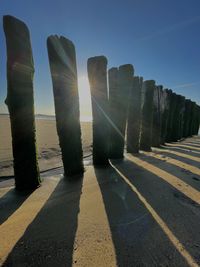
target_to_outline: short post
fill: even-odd
[[[141,134],[140,145],[140,149],[146,151],[151,151],[152,133],[153,113],[153,98],[154,94],[155,82],[154,80],[148,80],[143,83],[144,97],[144,102],[142,110],[142,123]]]
[[[92,101],[93,125],[93,165],[106,165],[109,163],[108,159],[109,139],[109,126],[108,105],[108,101],[107,78],[107,61],[106,57],[102,56],[95,57],[89,58],[87,63],[88,75],[90,86]]]
[[[30,37],[28,28],[23,22],[12,16],[4,16],[3,21],[3,25],[6,38],[7,54],[7,97],[5,103],[7,104],[10,116],[12,137],[12,143],[14,162],[14,172],[16,189],[21,190],[31,190],[37,188],[41,183],[38,165],[36,143],[34,109],[33,86],[34,67]]]
[[[79,107],[78,85],[77,80],[77,76],[76,57],[74,44],[69,40],[62,36],[61,37],[55,36],[50,36],[47,40],[47,44],[50,68],[51,72],[53,87],[55,109],[57,130],[60,145],[62,154],[62,158],[64,167],[64,172],[65,176],[71,179],[70,177],[75,175],[82,174],[84,170],[83,165],[83,160],[81,140],[80,120]]]

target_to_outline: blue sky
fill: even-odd
[[[6,95],[6,57],[5,40],[2,23],[2,16],[7,14],[15,16],[24,21],[30,29],[35,68],[34,87],[36,113],[54,114],[53,94],[46,45],[46,39],[51,33],[65,36],[73,41],[76,47],[79,79],[79,85],[82,117],[90,115],[90,101],[86,67],[88,58],[97,55],[105,55],[108,60],[108,68],[123,64],[130,63],[134,65],[136,75],[142,76],[146,79],[155,79],[156,83],[164,86],[195,101],[200,104],[200,0],[194,0],[126,0],[122,1],[116,0],[103,0],[99,1],[93,0],[28,0],[1,0],[0,13],[1,17],[0,24],[0,112],[8,112],[4,102]]]

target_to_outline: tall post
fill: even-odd
[[[129,101],[128,119],[127,130],[127,152],[132,153],[138,153],[139,151],[139,142],[141,126],[141,98],[142,82],[142,78],[138,77],[133,77],[133,85],[130,96]]]
[[[194,121],[195,111],[195,107],[196,103],[192,101],[191,102],[191,111],[189,125],[189,136],[192,136],[193,134],[193,127]]]
[[[108,105],[108,101],[107,78],[107,61],[106,57],[102,56],[95,57],[89,58],[87,63],[88,75],[90,85],[92,101],[93,125],[93,165],[106,165],[109,163],[108,158],[109,133],[109,128]]]
[[[175,113],[176,105],[176,94],[171,91],[173,90],[170,90],[168,91],[169,95],[169,117],[167,127],[167,133],[166,140],[167,142],[171,142],[173,138],[173,125]]]
[[[178,138],[179,140],[183,138],[184,126],[184,122],[185,106],[185,98],[184,96],[180,96],[180,109],[179,113],[180,111],[179,116],[179,131]]]
[[[154,90],[153,105],[153,116],[152,133],[152,146],[157,147],[159,147],[161,143],[161,102],[162,86],[156,86]]]
[[[164,144],[166,140],[167,132],[167,127],[169,119],[169,94],[170,90],[166,89],[162,91],[161,96],[161,144]]]
[[[130,64],[120,65],[118,72],[118,90],[114,92],[113,93],[114,95],[112,96],[112,89],[110,95],[110,99],[116,99],[116,107],[115,105],[116,111],[116,132],[115,139],[112,140],[112,146],[109,153],[110,158],[118,159],[123,158],[124,149],[125,141],[125,135],[127,119],[128,111],[129,98],[131,89],[132,89],[133,77],[134,70],[132,65]]]
[[[155,82],[154,80],[148,80],[143,83],[144,97],[144,102],[142,112],[142,123],[141,134],[140,145],[140,149],[146,151],[151,151],[152,133],[153,113],[153,98],[154,94]]]
[[[172,129],[172,137],[171,141],[177,141],[181,139],[182,138],[183,124],[184,107],[184,103],[185,99],[184,97],[180,95],[176,95],[175,100],[175,109],[173,118]]]
[[[50,68],[51,72],[53,87],[55,109],[57,130],[58,135],[59,139],[59,143],[61,148],[65,176],[67,177],[83,173],[84,170],[83,165],[83,160],[81,140],[79,105],[77,74],[76,57],[74,44],[69,40],[63,37],[54,36],[50,36],[47,40],[47,44]]]
[[[115,158],[118,154],[118,140],[121,136],[121,134],[119,131],[118,115],[120,104],[121,99],[120,98],[120,92],[118,76],[119,76],[118,72],[118,68],[114,67],[110,69],[109,68],[108,74],[109,94],[109,130],[110,128],[109,137],[109,157],[111,158]]]
[[[7,104],[10,116],[12,137],[12,143],[14,163],[14,172],[16,189],[21,190],[31,190],[37,188],[40,184],[40,178],[37,155],[35,128],[34,109],[33,86],[34,67],[30,37],[28,28],[23,22],[12,16],[4,16],[3,21],[3,25],[6,39],[7,53],[7,96],[5,103]]]
[[[189,125],[191,113],[191,100],[187,99],[186,98],[185,105],[184,120],[183,133],[183,137],[185,138],[189,136]]]

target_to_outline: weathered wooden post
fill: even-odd
[[[191,100],[187,99],[186,98],[185,105],[184,120],[183,133],[183,137],[185,138],[189,136],[189,124],[191,112]]]
[[[51,72],[53,87],[55,109],[57,130],[60,145],[61,149],[65,176],[69,178],[69,176],[80,174],[84,172],[83,163],[80,123],[79,116],[79,99],[78,95],[77,72],[75,48],[73,43],[69,40],[63,37],[54,36],[50,36],[47,40],[47,44],[50,68]]]
[[[129,101],[128,119],[127,130],[127,152],[132,153],[138,153],[139,151],[139,144],[141,125],[141,110],[142,112],[141,105],[141,98],[142,82],[143,84],[142,78],[138,77],[133,77],[133,86],[131,90]]]
[[[173,120],[172,134],[172,138],[171,141],[177,141],[181,139],[182,138],[183,124],[184,105],[185,98],[184,97],[180,95],[176,95],[175,104],[175,108]]]
[[[12,16],[3,16],[3,25],[6,39],[7,53],[7,96],[5,103],[7,104],[10,116],[12,137],[12,143],[14,162],[14,172],[16,189],[21,190],[31,190],[37,188],[40,184],[40,177],[38,165],[36,143],[35,129],[34,110],[33,85],[34,66],[29,31],[27,27],[23,22]]]
[[[189,136],[192,136],[193,134],[193,127],[194,121],[195,111],[195,107],[196,103],[192,101],[191,102],[191,111],[189,125]]]
[[[90,85],[92,101],[93,125],[93,165],[106,165],[109,163],[108,159],[109,139],[109,128],[108,105],[108,101],[107,78],[107,61],[106,57],[102,56],[95,57],[89,58],[87,63],[88,75]]]
[[[156,86],[154,90],[153,105],[153,116],[152,133],[152,146],[157,147],[159,147],[161,143],[161,102],[162,86]]]
[[[133,78],[134,70],[132,65],[130,64],[120,65],[119,70],[118,76],[119,82],[119,93],[120,91],[119,98],[120,102],[118,103],[120,104],[118,108],[118,122],[117,126],[120,134],[118,134],[118,138],[116,138],[116,142],[115,146],[117,147],[115,155],[112,155],[112,158],[117,158],[115,159],[123,158],[124,149],[125,141],[125,136],[126,126],[128,114],[128,110],[129,98],[133,83]]]
[[[120,98],[120,92],[118,76],[118,68],[114,67],[114,68],[109,69],[108,74],[109,94],[109,131],[110,129],[109,136],[110,134],[109,141],[109,157],[114,159],[118,152],[118,145],[117,141],[121,134],[119,130],[118,119],[118,115],[120,104],[121,99]]]
[[[183,138],[184,125],[184,121],[185,105],[185,98],[184,96],[180,96],[180,103],[179,118],[179,127],[178,140],[179,140]]]
[[[166,140],[167,142],[171,142],[173,138],[173,123],[175,114],[176,104],[176,94],[171,91],[173,90],[170,90],[168,91],[169,95],[169,117],[167,127],[167,133]]]
[[[167,127],[169,119],[169,94],[170,90],[166,89],[164,90],[162,90],[161,97],[161,144],[164,144],[166,140],[167,132]]]
[[[192,133],[193,135],[197,135],[199,130],[199,120],[200,116],[199,111],[199,107],[195,102],[194,113],[193,118]]]
[[[151,151],[152,133],[153,113],[153,98],[154,94],[155,82],[154,80],[148,80],[143,83],[144,97],[144,102],[142,112],[142,123],[141,134],[140,145],[140,149],[146,151]]]

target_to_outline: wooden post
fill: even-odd
[[[108,160],[109,130],[109,126],[108,105],[108,101],[107,78],[107,61],[106,57],[102,56],[95,57],[89,58],[87,63],[88,75],[90,85],[92,101],[93,125],[93,165],[106,165],[110,162]]]
[[[166,89],[162,91],[161,98],[161,144],[164,144],[166,140],[167,132],[167,127],[169,119],[169,94],[170,90]]]
[[[118,130],[119,131],[118,138],[116,138],[116,145],[115,143],[116,149],[116,154],[111,157],[117,159],[123,158],[125,141],[125,134],[128,115],[128,109],[130,93],[133,85],[133,78],[134,70],[132,65],[130,64],[120,65],[119,70],[118,76],[119,82],[119,105],[117,114],[118,114],[117,124]]]
[[[110,68],[108,72],[109,93],[109,127],[110,131],[109,136],[110,134],[109,141],[109,158],[113,158],[117,157],[118,153],[118,140],[121,136],[121,134],[119,130],[118,115],[120,104],[121,98],[120,100],[120,95],[118,75],[118,68]]]
[[[189,136],[189,124],[191,113],[191,100],[187,99],[186,98],[185,105],[184,121],[183,132],[183,137],[185,138]]]
[[[82,174],[84,170],[83,165],[83,160],[81,140],[79,105],[77,77],[76,57],[74,44],[69,40],[63,37],[54,36],[50,36],[47,40],[47,44],[50,68],[51,72],[53,87],[55,109],[57,130],[60,145],[62,153],[62,157],[64,168],[65,176],[69,178],[73,175]]]
[[[183,124],[184,105],[185,98],[184,97],[180,95],[176,95],[175,98],[175,109],[173,119],[172,128],[172,132],[171,141],[175,141],[173,142],[180,140],[182,138]]]
[[[166,140],[167,142],[171,142],[173,138],[173,123],[175,114],[176,102],[176,94],[171,91],[173,90],[169,90],[169,117],[167,127],[167,133]]]
[[[130,96],[129,101],[128,121],[127,128],[127,152],[132,153],[138,153],[139,151],[139,142],[141,127],[141,98],[142,82],[142,78],[138,77],[133,77],[133,85]]]
[[[142,110],[142,123],[141,134],[140,145],[140,149],[146,151],[151,151],[152,133],[153,113],[153,98],[154,94],[155,82],[154,80],[148,80],[143,83],[143,88],[145,96],[144,97],[144,102]]]
[[[161,143],[161,102],[162,86],[156,86],[154,90],[153,105],[153,116],[152,133],[152,146],[157,147],[159,147]]]
[[[4,16],[3,21],[3,25],[6,39],[7,53],[7,97],[5,103],[7,104],[10,116],[12,137],[12,143],[14,162],[14,172],[16,189],[21,190],[31,190],[37,188],[40,184],[40,177],[38,165],[36,143],[35,128],[34,109],[33,86],[34,65],[33,61],[31,45],[29,31],[27,27],[23,22],[12,16]]]

